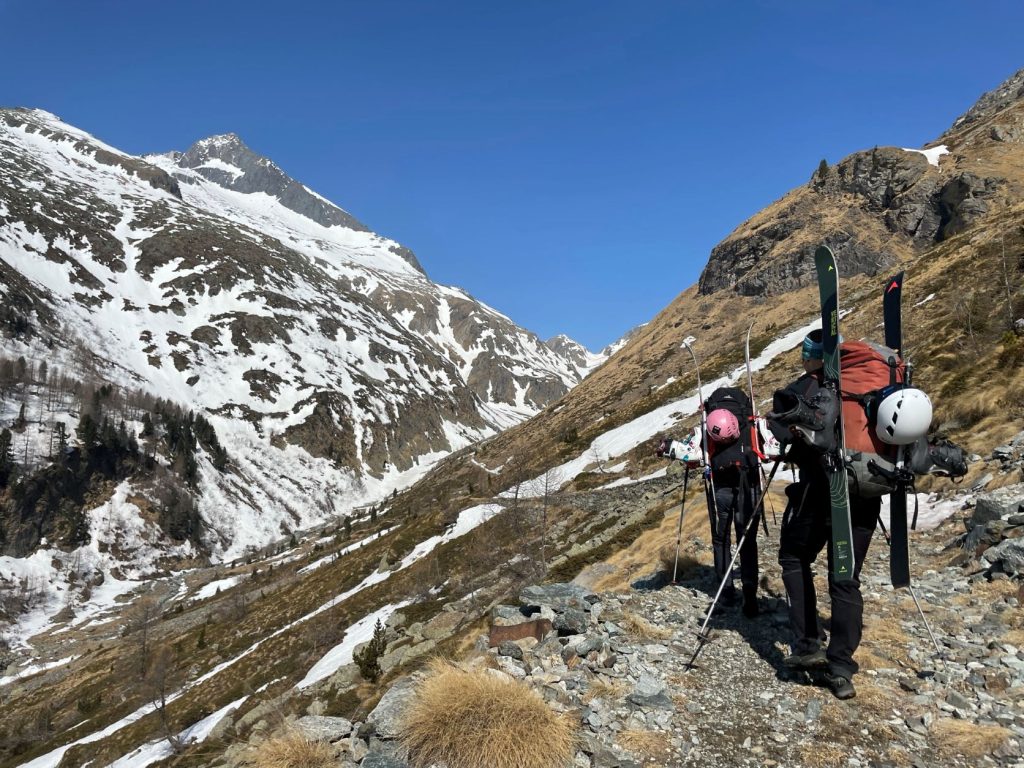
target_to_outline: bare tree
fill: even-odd
[[[975,293],[972,291],[961,295],[960,299],[954,303],[954,311],[959,321],[962,325],[967,334],[973,352],[976,356],[978,352],[977,341],[975,335],[975,330],[977,323],[977,315],[978,309]]]
[[[550,525],[549,509],[554,495],[558,494],[567,479],[565,470],[557,466],[546,471],[544,475],[544,490],[541,527],[541,557],[543,568],[547,571],[547,561],[546,550]]]
[[[588,452],[588,457],[595,466],[600,474],[606,474],[605,463],[607,459],[599,451],[596,446],[591,446]]]
[[[540,529],[538,534],[541,566],[547,571],[547,555],[546,551],[549,525],[549,511],[553,498],[558,492],[565,481],[565,471],[558,467],[554,467],[547,470],[529,483],[529,494],[540,499]]]
[[[172,731],[167,709],[167,700],[169,692],[175,687],[172,679],[176,661],[174,652],[166,646],[162,646],[153,653],[152,658],[147,668],[144,682],[148,693],[159,716],[162,731],[164,736],[168,741],[174,754],[180,753],[183,747],[180,738]]]
[[[144,679],[148,670],[150,659],[150,626],[157,617],[159,609],[157,601],[155,597],[147,595],[139,599],[127,613],[127,619],[124,630],[126,635],[133,634],[137,657],[139,678]]]

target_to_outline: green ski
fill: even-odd
[[[832,566],[834,580],[840,582],[852,579],[854,572],[854,557],[852,543],[852,531],[845,460],[845,447],[842,414],[840,407],[835,434],[835,442],[823,456],[830,489]],[[838,295],[838,272],[834,254],[827,246],[819,246],[815,252],[815,264],[817,273],[821,306],[823,354],[823,386],[833,392],[837,402],[841,403]]]

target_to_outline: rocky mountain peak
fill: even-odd
[[[281,205],[325,227],[341,227],[361,232],[370,232],[369,228],[350,214],[289,176],[271,160],[255,152],[236,133],[225,133],[201,139],[173,160],[177,167],[190,170],[207,180],[229,190],[248,194],[263,193],[277,200]],[[420,272],[424,271],[412,251],[406,248],[396,248],[393,252]]]
[[[1010,77],[996,88],[982,95],[970,109],[956,120],[948,133],[960,130],[972,124],[988,118],[1017,102],[1024,101],[1024,67]]]

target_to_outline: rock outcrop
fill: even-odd
[[[702,295],[727,290],[749,296],[779,294],[813,282],[813,267],[809,255],[819,243],[831,246],[844,274],[876,274],[959,233],[1013,199],[1024,185],[1024,164],[1017,145],[1024,141],[1024,69],[985,95],[925,151],[883,147],[854,153],[833,166],[823,160],[807,183],[745,222],[713,249],[698,285]]]

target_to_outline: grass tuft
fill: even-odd
[[[416,768],[442,763],[451,768],[561,768],[571,760],[575,743],[575,727],[568,717],[553,712],[539,695],[523,683],[486,671],[466,671],[440,659],[430,662],[427,675],[418,686],[417,693],[403,717],[401,742],[410,752],[410,764]]]
[[[612,678],[596,677],[590,684],[582,699],[584,703],[589,703],[595,699],[605,699],[611,701],[617,701],[623,699],[630,692],[630,687],[628,683],[623,680]]]
[[[672,635],[670,630],[655,625],[638,615],[633,613],[624,613],[618,624],[629,634],[642,639],[666,639]]]
[[[683,581],[694,577],[701,568],[701,563],[693,554],[681,551],[679,552],[678,565],[676,565],[676,550],[674,545],[665,545],[660,549],[658,554],[661,572],[671,581],[674,569],[676,574],[676,581]]]
[[[246,763],[256,768],[331,768],[338,765],[336,749],[322,741],[310,739],[299,730],[291,729],[278,736],[270,738],[262,742],[253,749]]]
[[[930,732],[934,737],[941,755],[945,757],[961,756],[966,758],[975,759],[989,755],[1010,737],[1011,732],[1001,726],[988,726],[950,718],[936,720]]]
[[[663,761],[669,756],[671,745],[669,736],[666,732],[645,730],[629,729],[620,732],[616,741],[626,750],[634,754],[641,755],[647,758]]]

